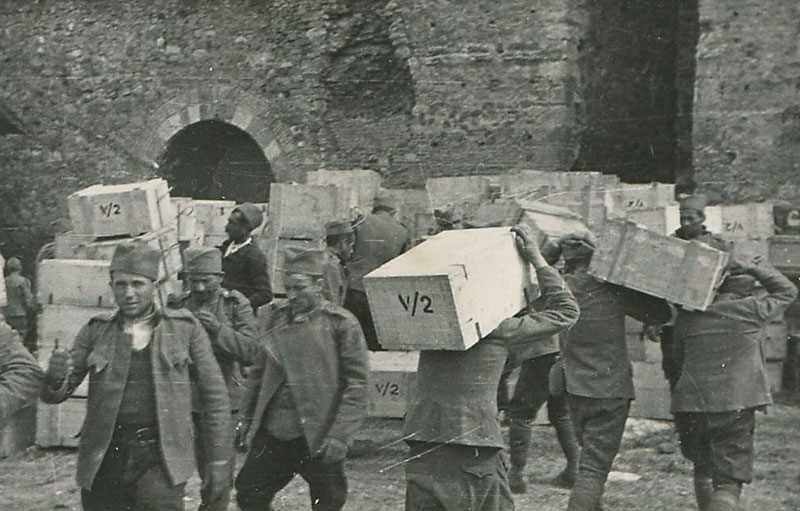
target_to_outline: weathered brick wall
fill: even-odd
[[[407,155],[404,171],[415,181],[420,176],[499,172],[511,169],[562,169],[571,167],[577,149],[576,128],[574,124],[575,89],[578,80],[574,57],[582,28],[580,18],[583,14],[574,1],[552,0],[507,0],[500,2],[414,0],[398,3],[407,27],[411,58],[409,62],[415,88],[414,133],[420,141],[412,154]]]
[[[701,189],[709,191],[715,200],[755,200],[779,197],[800,198],[800,111],[800,32],[800,4],[795,1],[757,2],[749,0],[736,0],[728,2],[701,0],[693,124],[693,144],[695,175]]]

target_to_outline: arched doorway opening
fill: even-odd
[[[269,187],[274,178],[270,163],[258,143],[246,132],[234,125],[218,120],[204,120],[186,126],[169,139],[164,152],[158,162],[161,175],[171,183],[173,196],[182,196],[200,199],[227,199],[239,202],[267,202],[269,197]]]

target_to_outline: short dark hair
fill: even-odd
[[[341,240],[349,238],[355,238],[354,233],[344,233],[342,234],[335,234],[326,236],[326,242],[327,246],[334,246],[338,244]]]

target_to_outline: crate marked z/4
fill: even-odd
[[[515,314],[526,306],[525,290],[535,279],[532,267],[524,262],[518,254],[510,227],[445,231],[424,242],[365,276],[364,284],[380,343],[384,348],[398,350],[466,350],[497,327],[502,320]]]

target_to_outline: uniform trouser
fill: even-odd
[[[22,341],[27,348],[32,351],[28,345],[27,338],[26,340],[28,329],[28,320],[27,316],[11,316],[5,318],[6,323],[20,335]]]
[[[207,495],[209,488],[205,485],[207,484],[205,471],[208,461],[206,454],[209,450],[208,446],[204,444],[204,437],[202,434],[203,422],[201,413],[193,412],[195,454],[198,473],[202,483],[201,488],[201,503],[199,507],[199,511],[214,511],[219,510],[224,511],[228,509],[230,498],[230,492],[225,492],[223,496],[215,502],[210,502]],[[230,463],[230,482],[233,483],[236,455],[234,450]],[[232,412],[234,417],[233,424],[236,425],[236,420],[237,412]],[[231,436],[236,433],[232,430]]]
[[[475,447],[452,444],[417,442],[410,442],[410,459],[406,465],[406,490],[405,511],[499,511],[514,510],[514,505],[508,482],[507,465],[501,448]]]
[[[373,318],[371,313],[365,292],[353,289],[348,289],[346,293],[345,299],[343,307],[351,312],[358,320],[364,334],[368,349],[371,351],[382,351],[385,349],[379,344]]]
[[[680,345],[676,343],[673,334],[674,330],[672,326],[665,326],[661,328],[660,344],[662,355],[662,370],[669,384],[671,390],[674,390],[676,384],[680,376],[683,362],[682,349]]]
[[[549,389],[549,371],[557,359],[557,352],[527,360],[522,363],[519,376],[514,389],[514,393],[508,408],[508,416],[513,419],[531,420],[535,419],[541,406],[547,402],[548,419],[552,424],[568,415],[565,398],[561,395],[551,395]]]
[[[743,410],[714,413],[692,412],[679,412],[674,414],[683,455],[695,464],[695,471],[711,476],[715,488],[725,485],[737,485],[751,482],[753,475],[755,408],[748,408]]]
[[[630,407],[630,398],[591,398],[567,394],[567,405],[581,447],[577,477],[571,492],[568,507],[568,511],[593,511],[599,509],[605,483],[619,449]]]
[[[311,458],[305,439],[301,437],[293,440],[285,441],[279,440],[261,428],[254,436],[252,444],[246,460],[236,479],[237,499],[238,506],[244,511],[263,511],[269,509],[275,494],[282,489],[298,474],[309,484],[312,511],[337,511],[344,506],[347,494],[347,481],[344,470],[344,462],[332,463],[324,463],[318,458]]]
[[[185,508],[183,501],[185,484],[172,485],[162,459],[159,442],[154,430],[145,434],[135,432],[138,428],[116,430],[90,490],[83,489],[81,493],[82,508],[87,511],[137,511],[148,510],[171,511],[181,511]]]

